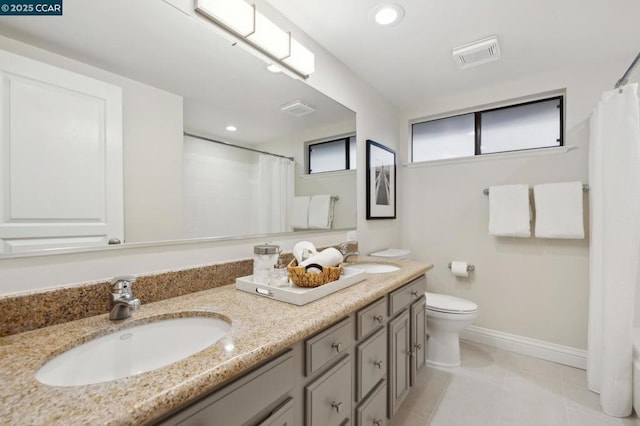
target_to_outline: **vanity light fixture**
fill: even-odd
[[[381,4],[377,6],[372,9],[369,15],[370,20],[381,26],[386,27],[392,26],[396,25],[403,20],[405,13],[403,7],[398,4],[392,3],[388,4]]]
[[[195,11],[209,20],[247,46],[252,53],[271,64],[275,63],[284,72],[295,78],[306,79],[315,71],[315,55],[292,37],[290,33],[283,30],[258,11],[255,5],[250,5],[243,0],[195,0]]]
[[[231,132],[235,132],[237,129],[238,128],[233,125],[228,125],[227,127],[226,125],[226,130]]]

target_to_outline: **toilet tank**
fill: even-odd
[[[376,252],[370,254],[370,256],[383,258],[390,259],[400,260],[401,259],[408,259],[411,252],[407,249],[402,249],[391,248]]]

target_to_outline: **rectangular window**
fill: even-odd
[[[482,110],[462,115],[415,123],[412,126],[412,162],[428,161],[514,151],[563,146],[563,96],[556,97],[533,101],[504,107]]]
[[[345,136],[345,137],[322,142],[307,144],[308,162],[307,172],[310,174],[356,169],[356,136]]]

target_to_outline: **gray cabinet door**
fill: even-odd
[[[387,368],[387,341],[385,329],[381,329],[358,346],[356,353],[357,366],[356,395],[356,401],[359,401],[369,393],[380,380],[384,378]]]
[[[352,408],[351,402],[352,398],[351,389],[352,365],[350,356],[346,356],[337,364],[310,384],[305,387],[305,426],[336,426],[344,424],[349,424]]]
[[[386,411],[387,383],[383,380],[378,385],[371,394],[356,410],[356,426],[387,426]]]
[[[410,329],[410,318],[409,309],[407,309],[393,320],[389,322],[389,369],[388,373],[389,387],[389,410],[388,415],[390,419],[394,415],[409,391],[410,385],[410,372],[411,368],[410,364],[411,360],[410,351],[411,338]]]
[[[410,311],[411,317],[411,350],[412,354],[411,365],[411,385],[415,384],[415,379],[418,373],[420,373],[425,366],[426,334],[425,323],[426,325],[426,300],[423,296],[421,299],[411,305]]]
[[[255,424],[257,418],[264,418],[285,399],[287,394],[294,388],[294,364],[292,350],[284,354],[280,356],[207,397],[166,420],[161,425],[207,426]]]
[[[271,414],[271,415],[257,426],[294,426],[294,401],[291,397],[275,410]]]

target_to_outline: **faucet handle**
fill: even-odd
[[[114,277],[110,282],[112,286],[110,290],[114,293],[127,293],[131,294],[131,288],[132,284],[136,281],[136,276],[131,275],[122,276]]]
[[[349,242],[343,242],[338,245],[339,249],[339,250],[343,255],[347,253],[348,251],[349,246]]]

